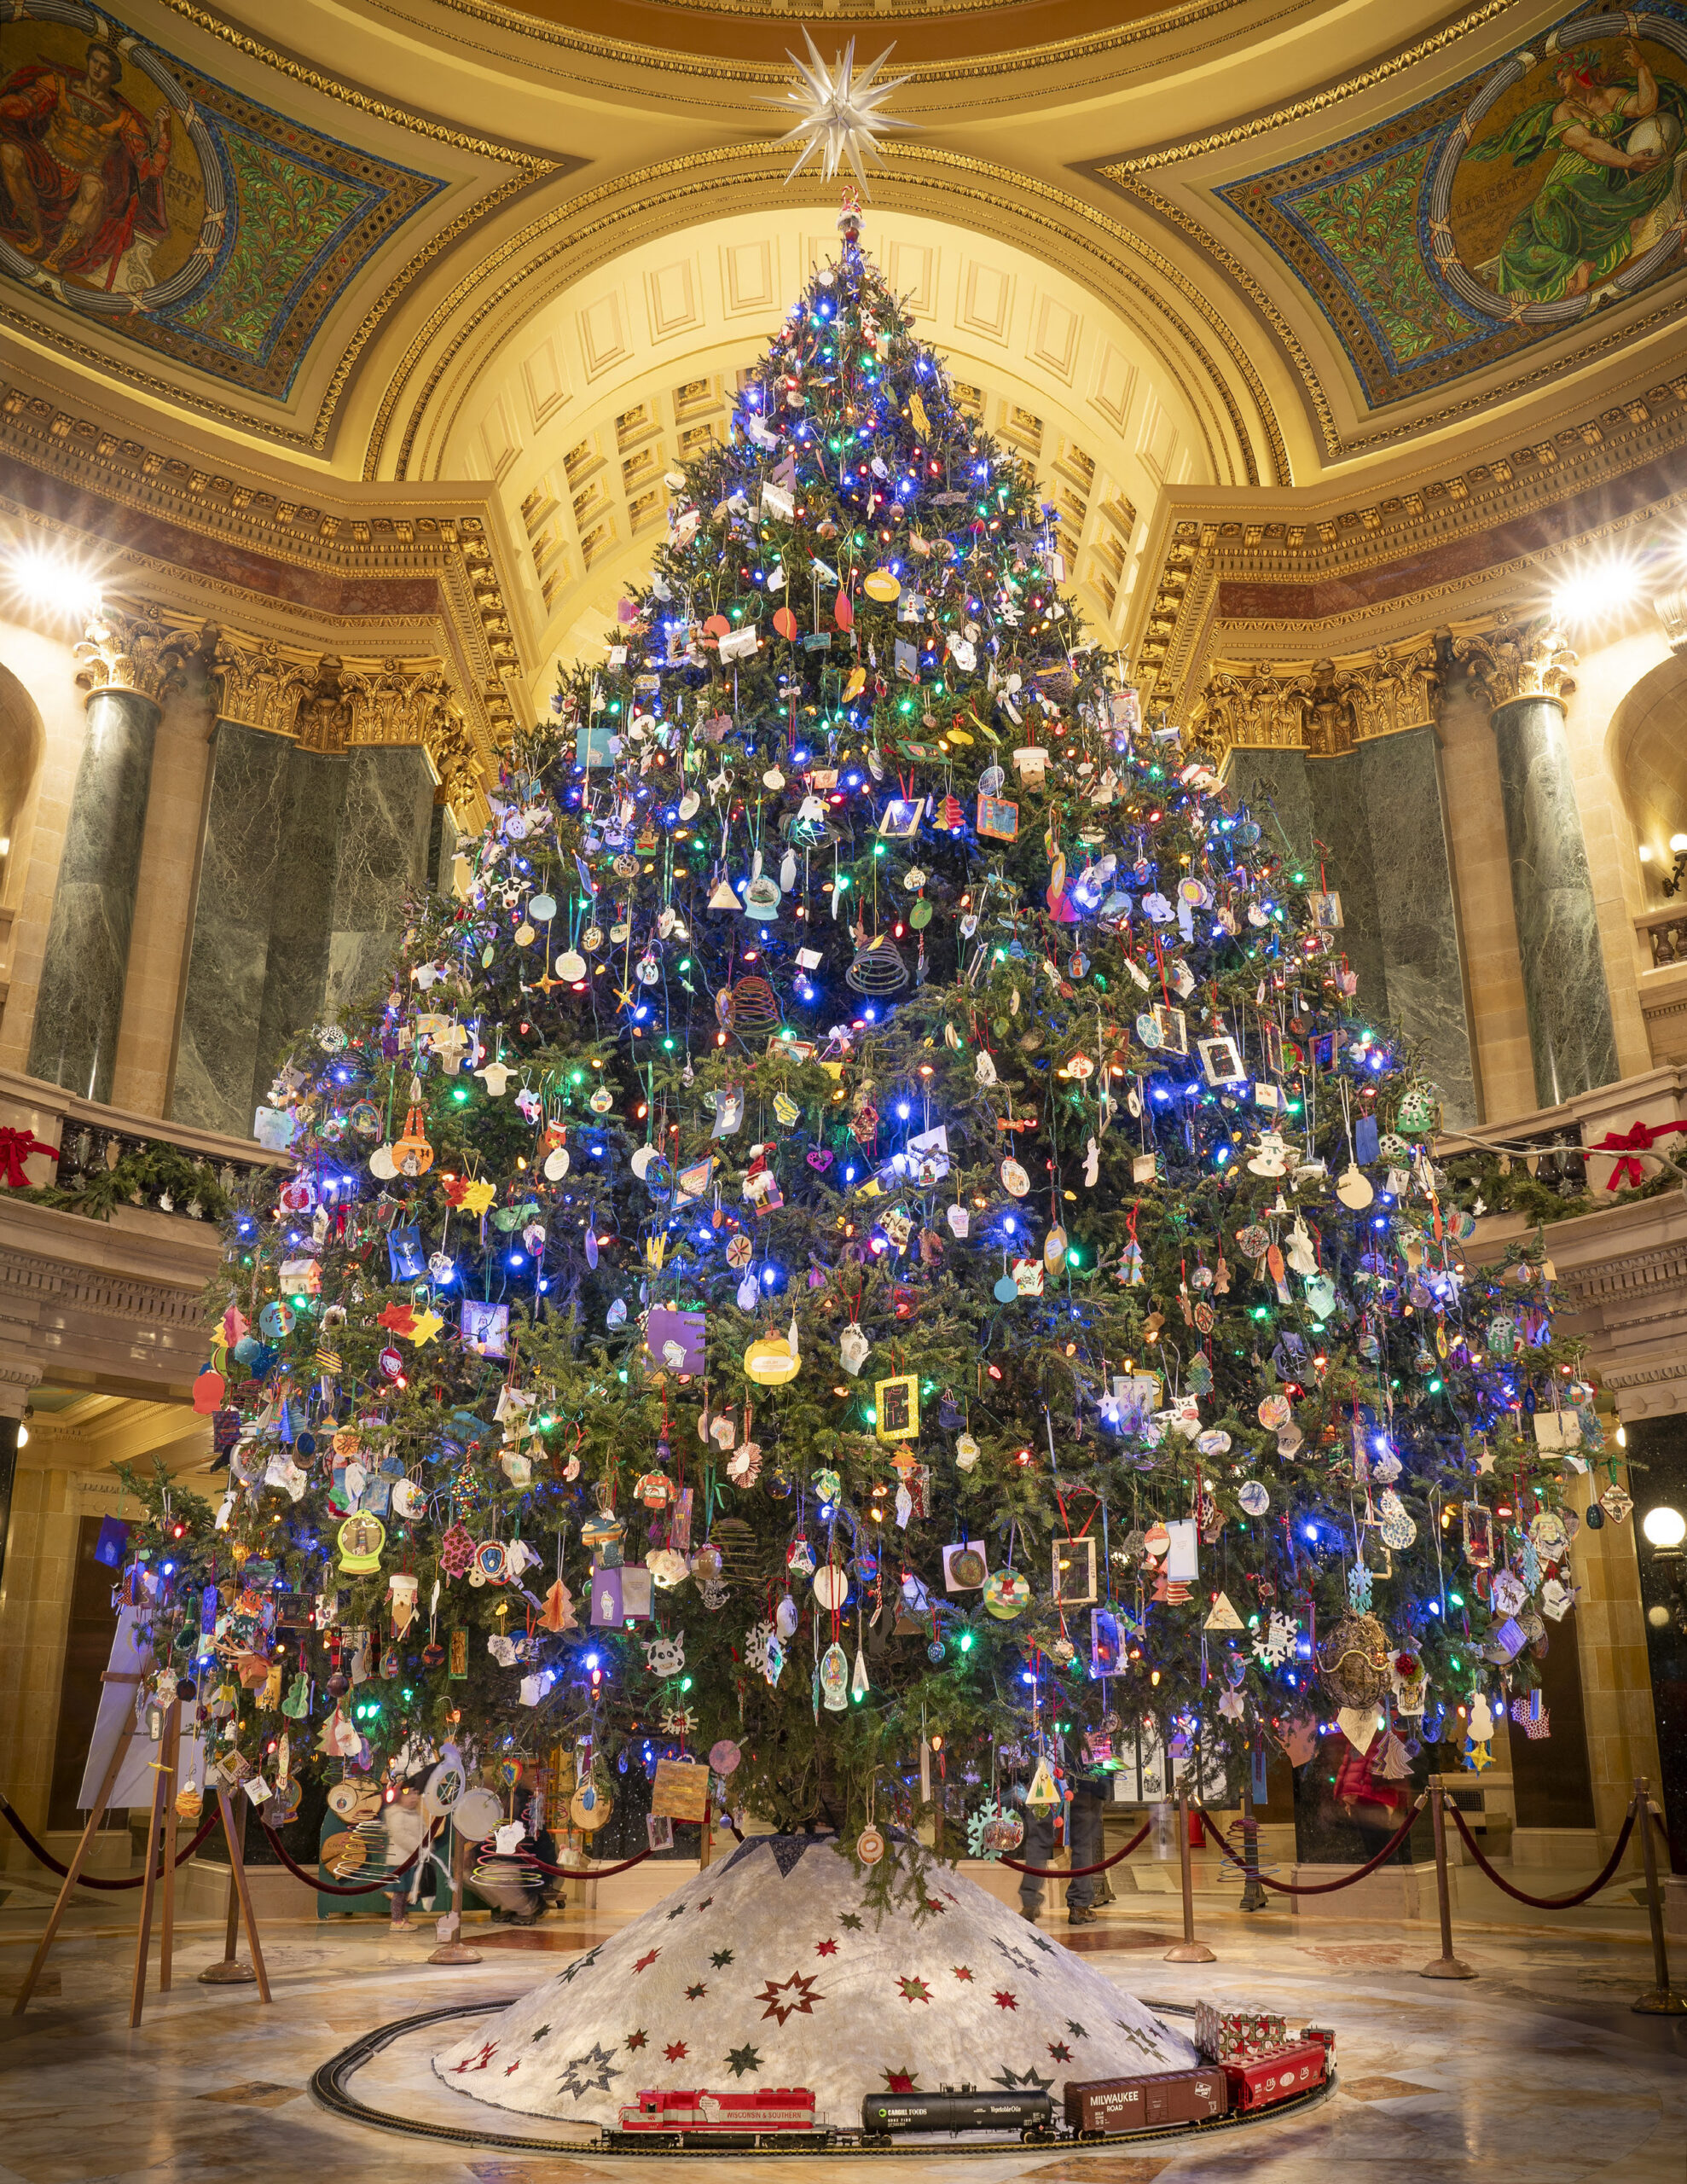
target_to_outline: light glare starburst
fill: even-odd
[[[803,149],[786,177],[789,183],[813,157],[819,155],[822,177],[831,181],[846,159],[864,193],[870,195],[861,154],[883,165],[876,137],[885,130],[911,130],[915,125],[883,113],[882,102],[909,79],[906,77],[879,83],[877,75],[895,47],[890,47],[858,75],[855,70],[853,38],[828,69],[805,26],[803,32],[809,58],[806,61],[786,49],[800,79],[780,100],[762,102],[797,108],[802,117],[780,142],[786,144],[802,140]]]

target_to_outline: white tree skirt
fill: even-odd
[[[896,1902],[882,1914],[867,1894],[872,1881],[829,1837],[754,1837],[615,1936],[433,2059],[443,2083],[501,2108],[571,2121],[612,2123],[641,2090],[741,2086],[808,2088],[833,2126],[858,2125],[865,2094],[954,2087],[1047,2088],[1058,2103],[1064,2082],[1192,2068],[1198,2060],[1188,2039],[971,1881],[937,1864],[916,1885],[904,1850],[890,1879]]]

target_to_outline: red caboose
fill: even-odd
[[[744,2088],[728,2090],[644,2090],[620,2111],[618,2132],[641,2138],[755,2144],[765,2138],[781,2140],[815,2134],[815,2097],[808,2088]]]

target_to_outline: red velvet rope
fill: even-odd
[[[1635,1813],[1632,1806],[1606,1866],[1594,1880],[1579,1891],[1561,1896],[1544,1898],[1528,1894],[1513,1885],[1497,1872],[1477,1845],[1458,1806],[1448,1800],[1448,1807],[1459,1834],[1476,1864],[1504,1893],[1530,1908],[1549,1910],[1573,1908],[1587,1901],[1606,1885],[1615,1873],[1628,1843],[1634,1825]]]
[[[32,1857],[61,1879],[67,1875],[69,1868],[48,1852],[21,1820],[3,1794],[0,1792],[0,1815],[5,1818]],[[101,1879],[84,1873],[78,1875],[78,1885],[101,1891],[115,1891],[141,1887],[148,1878],[145,1873],[119,1879]],[[215,1804],[190,1842],[177,1855],[173,1863],[178,1869],[200,1848],[217,1822],[218,1814]]]
[[[1325,1884],[1292,1884],[1279,1882],[1244,1866],[1241,1867],[1267,1888],[1290,1895],[1306,1895],[1334,1892],[1356,1883],[1377,1868],[1404,1842],[1427,1798],[1428,1792],[1419,1793],[1399,1830],[1369,1861],[1338,1879]],[[1222,1843],[1222,1831],[1219,1824],[1202,1804],[1194,1808]],[[1233,1854],[1226,1848],[1223,1855],[1235,1862]]]
[[[261,1829],[282,1866],[293,1876],[319,1893],[339,1896],[361,1896],[386,1889],[390,1883],[408,1873],[433,1839],[432,1830],[423,1844],[402,1863],[377,1879],[353,1885],[339,1885],[319,1880],[298,1864],[287,1851],[275,1832],[267,1821],[260,1821]]]
[[[641,1864],[654,1854],[647,1849],[630,1858],[613,1865],[587,1867],[552,1865],[529,1851],[519,1854],[524,1863],[529,1863],[547,1874],[566,1879],[594,1879],[613,1876]]]
[[[1005,1856],[996,1862],[1009,1869],[1036,1878],[1052,1878],[1070,1880],[1098,1873],[1119,1862],[1139,1846],[1150,1833],[1151,1821],[1145,1821],[1137,1834],[1119,1850],[1098,1863],[1081,1868],[1036,1868]]]

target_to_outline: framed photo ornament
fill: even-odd
[[[875,1383],[875,1436],[881,1443],[916,1440],[919,1433],[919,1385],[917,1374],[884,1379]]]

